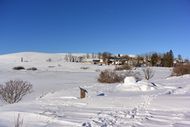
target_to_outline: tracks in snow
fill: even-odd
[[[166,111],[154,111],[149,109],[149,106],[153,100],[154,100],[159,96],[165,94],[165,91],[164,93],[160,93],[151,95],[145,95],[140,97],[143,99],[143,103],[140,104],[130,110],[128,109],[122,109],[114,111],[103,111],[99,113],[88,121],[83,123],[82,126],[85,127],[161,127],[159,126],[166,127],[189,127],[190,125],[190,113]]]
[[[118,109],[117,107],[113,107],[112,109],[108,109],[100,108],[101,109],[93,108],[89,108],[80,106],[80,107],[71,106],[67,106],[59,105],[61,106],[54,105],[50,105],[48,108],[46,104],[46,108],[41,114],[57,119],[74,123],[84,127],[157,127],[161,126],[166,127],[177,127],[179,126],[186,127],[190,126],[190,115],[181,112],[157,111],[150,110],[149,106],[151,105],[152,101],[156,99],[159,96],[165,94],[165,91],[164,93],[160,93],[151,95],[145,95],[141,96],[143,102],[135,106],[131,109],[125,108]]]
[[[150,117],[150,113],[148,111],[148,107],[151,103],[151,102],[154,98],[154,96],[142,96],[143,102],[132,109],[131,110],[127,109],[122,109],[114,111],[103,111],[99,113],[98,113],[96,117],[90,119],[89,121],[82,124],[83,127],[129,127],[142,126],[142,122]]]

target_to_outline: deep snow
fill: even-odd
[[[102,84],[97,82],[97,77],[100,70],[109,69],[113,69],[115,66],[101,66],[89,64],[75,63],[69,63],[64,61],[64,54],[27,53],[18,53],[14,54],[4,55],[0,56],[0,84],[11,79],[19,79],[28,81],[33,84],[33,93],[28,95],[19,103],[10,105],[1,102],[0,111],[0,127],[13,127],[18,114],[20,114],[23,119],[24,123],[23,127],[79,127],[83,126],[88,127],[171,127],[190,127],[190,75],[186,75],[178,77],[171,77],[171,68],[158,68],[154,67],[155,75],[149,82],[144,80],[137,82],[126,79],[125,83],[107,84]],[[37,67],[38,71],[25,71],[27,70],[18,71],[12,70],[13,67],[22,65],[26,68],[31,67]],[[79,86],[88,90],[87,98],[83,99],[79,99]],[[54,60],[51,62],[47,62],[48,57]],[[20,57],[24,58],[25,62],[20,62]],[[96,96],[104,92],[104,96]],[[81,67],[87,67],[90,69],[81,69]],[[135,70],[142,70],[139,68]]]

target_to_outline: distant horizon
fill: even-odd
[[[113,55],[118,55],[118,54],[122,55],[126,55],[133,56],[131,55],[138,56],[143,56],[149,54],[158,53],[159,54],[163,54],[167,52],[157,52],[151,51],[153,52],[148,52],[140,54],[132,54],[128,53],[130,54],[126,53],[114,53],[106,51],[102,52],[49,52],[43,51],[45,52],[41,51],[19,51],[21,52],[16,52],[2,53],[0,55],[7,55],[11,54],[24,53],[37,53],[52,54],[63,54],[61,53],[65,54],[63,53],[79,54],[93,54],[94,53],[95,54],[107,52],[112,54]],[[181,55],[183,59],[187,59],[190,60],[190,59],[185,57],[182,55],[181,54],[175,55],[175,54],[174,52],[174,57],[176,58],[179,56],[177,55]]]
[[[180,55],[186,59],[190,59],[190,54],[189,50],[190,44],[190,0],[144,0],[146,1],[138,0],[98,0],[94,1],[84,0],[81,1],[77,0],[48,0],[44,1],[36,0],[29,1],[23,0],[16,1],[12,0],[0,0],[0,18],[1,16],[0,25],[0,54],[5,54],[30,51],[33,52],[62,53],[66,52],[87,53],[109,52],[115,54],[133,54],[138,55],[153,52],[163,53],[172,50],[175,56]]]

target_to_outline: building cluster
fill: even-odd
[[[90,54],[77,55],[77,56],[70,53],[69,52],[66,56],[65,54],[65,61],[70,62],[76,62],[92,64],[105,65],[128,65],[132,67],[152,66],[169,67],[175,66],[177,64],[184,64],[190,62],[187,60],[183,60],[181,56],[177,58],[174,58],[173,52],[170,50],[171,51],[161,54],[155,53],[151,53],[144,55],[127,55],[119,54],[115,55],[107,52],[95,54],[94,53]]]

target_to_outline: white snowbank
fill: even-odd
[[[124,83],[123,84],[119,84],[117,87],[118,90],[123,91],[146,91],[155,90],[155,86],[154,88],[153,84],[152,84],[147,81],[143,81],[145,80],[137,82],[136,81],[134,77],[127,77],[124,79]]]
[[[124,84],[131,85],[135,83],[136,83],[136,79],[133,77],[126,77],[124,80]]]

